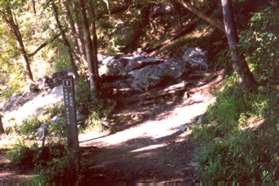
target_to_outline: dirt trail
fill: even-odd
[[[3,151],[0,151],[0,185],[15,185],[17,184],[26,182],[31,181],[34,175],[31,172],[31,170],[28,170],[24,167],[16,167],[11,165],[9,161],[5,158],[4,153]]]
[[[162,181],[171,180],[194,181],[194,170],[193,153],[194,147],[193,142],[188,138],[191,131],[191,126],[201,118],[199,117],[206,112],[208,106],[215,101],[215,97],[207,90],[212,87],[210,83],[201,88],[195,88],[190,97],[182,95],[179,103],[170,107],[166,106],[167,102],[149,106],[150,112],[154,111],[154,107],[159,108],[165,108],[153,117],[149,117],[145,121],[134,126],[130,126],[122,130],[110,135],[106,135],[91,139],[93,134],[83,135],[80,136],[80,143],[83,154],[84,172],[88,179],[107,179],[120,178],[123,180],[151,180]],[[141,110],[140,103],[131,105],[136,110]],[[217,77],[213,82],[220,82]],[[132,110],[130,105],[129,110]]]
[[[198,82],[190,89],[179,89],[179,93],[175,92],[164,96],[160,95],[159,97],[147,102],[145,100],[126,105],[116,110],[115,119],[119,121],[112,134],[99,134],[89,133],[79,136],[82,159],[82,173],[84,184],[91,183],[92,180],[101,180],[100,185],[115,185],[103,181],[110,180],[119,180],[127,183],[131,182],[150,181],[161,182],[174,180],[186,183],[191,183],[195,178],[193,157],[193,153],[195,146],[189,137],[193,125],[199,121],[201,116],[206,112],[208,106],[216,100],[210,90],[221,82],[223,75],[218,75],[209,81]],[[28,169],[21,167],[13,167],[3,155],[5,153],[0,151],[0,184],[6,181],[14,183],[18,181],[31,180],[33,176]],[[163,87],[162,90],[167,90]]]

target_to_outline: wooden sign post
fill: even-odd
[[[74,80],[72,76],[67,76],[63,81],[63,93],[64,99],[65,117],[65,121],[67,133],[69,164],[69,178],[73,181],[77,181],[78,175],[79,175],[80,163],[79,150],[78,133],[76,117],[76,110],[75,95],[74,84]]]

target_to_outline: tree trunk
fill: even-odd
[[[76,52],[74,52],[79,54],[77,55],[75,55],[78,61],[81,62],[81,58],[80,58],[83,54],[83,52],[80,46],[81,46],[79,42],[79,35],[77,29],[76,29],[74,20],[72,12],[73,9],[71,5],[71,1],[64,1],[63,4],[66,10],[66,17],[69,23],[71,30],[72,37],[74,38]]]
[[[92,54],[93,62],[94,77],[96,89],[99,90],[100,85],[99,84],[99,76],[98,63],[99,65],[98,58],[98,40],[96,30],[96,17],[95,10],[96,4],[92,1],[88,3],[90,3],[90,16],[92,20],[91,25],[91,33],[93,37],[92,38],[92,44],[93,50]]]
[[[80,11],[80,6],[78,1],[74,1],[73,3],[74,19],[74,25],[76,29],[78,36],[78,42],[80,47],[80,51],[82,59],[82,60],[86,62],[87,61],[86,56],[85,42],[85,38],[84,34],[82,13]]]
[[[34,81],[33,75],[30,65],[30,61],[24,45],[22,39],[22,37],[19,31],[18,33],[20,34],[16,36],[17,38],[18,43],[19,43],[21,54],[25,62],[25,67],[27,72],[28,78],[32,81]]]
[[[78,71],[78,69],[75,63],[74,56],[73,58],[74,54],[74,53],[66,36],[65,32],[59,19],[57,8],[54,1],[53,0],[51,1],[52,7],[52,8],[57,25],[61,33],[62,37],[62,38],[67,49],[69,57],[70,57],[70,61],[72,69],[73,72],[76,78],[79,78]]]
[[[32,0],[32,6],[34,14],[36,15],[36,4],[35,0]]]
[[[33,76],[30,65],[30,61],[24,45],[21,33],[17,24],[13,16],[12,11],[9,5],[7,5],[5,11],[6,12],[2,11],[1,13],[4,20],[13,34],[19,46],[19,48],[21,55],[22,56],[25,63],[25,67],[27,74],[27,78],[28,76],[29,80],[34,81],[33,78]]]
[[[215,27],[220,30],[220,31],[225,32],[224,28],[221,22],[218,20],[212,18],[207,15],[206,15],[194,7],[191,3],[183,1],[184,0],[178,0],[181,5],[197,16],[201,19],[205,21],[211,25]]]
[[[98,89],[97,85],[95,81],[94,66],[97,64],[94,64],[94,53],[93,42],[91,38],[89,21],[88,20],[86,6],[84,0],[79,0],[80,4],[82,18],[83,26],[82,24],[83,30],[84,40],[83,44],[85,45],[85,50],[86,60],[88,64],[88,72],[90,84],[90,88],[93,100],[94,99],[96,99],[98,94]]]
[[[231,56],[234,70],[238,76],[240,85],[245,89],[248,90],[253,90],[257,87],[256,82],[253,75],[249,69],[248,65],[244,59],[244,57],[240,52],[238,49],[238,38],[235,23],[233,17],[232,7],[231,0],[221,0],[223,12],[223,16],[225,28],[225,31],[228,42],[229,47],[231,51]]]
[[[4,134],[5,133],[2,121],[2,115],[0,113],[0,135]]]

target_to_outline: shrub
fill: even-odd
[[[50,144],[42,150],[40,154],[36,157],[35,162],[35,169],[43,179],[44,180],[49,183],[56,183],[60,181],[64,180],[64,177],[67,170],[68,161],[67,154],[66,150],[63,144]]]
[[[27,165],[31,166],[33,162],[35,152],[38,150],[38,146],[36,145],[34,145],[30,148],[27,146],[22,142],[19,142],[15,144],[12,149],[9,150],[6,154],[7,159],[8,159],[13,163],[19,165],[19,164],[23,165]]]
[[[274,181],[279,178],[279,158],[278,154],[279,142],[279,131],[277,127],[279,116],[276,112],[279,101],[276,90],[267,89],[256,93],[247,93],[242,91],[237,85],[233,77],[226,81],[225,89],[217,94],[217,99],[215,104],[210,107],[205,117],[202,125],[193,129],[193,137],[201,144],[196,152],[196,160],[198,164],[198,172],[201,180],[227,181],[235,181],[239,182],[246,181],[256,181],[267,182]],[[260,127],[248,129],[242,127],[251,124],[253,128],[256,121],[248,122],[252,118],[257,118],[264,122]]]
[[[102,123],[104,118],[108,118],[111,115],[114,108],[114,104],[108,101],[107,102],[105,101],[100,100],[97,102],[91,102],[89,106],[90,113],[86,121],[85,120],[85,125],[86,129],[90,129],[103,130],[103,128]]]
[[[278,7],[269,7],[259,12],[256,12],[251,18],[249,28],[241,33],[240,43],[243,49],[246,54],[246,58],[253,70],[256,75],[257,80],[267,83],[272,84],[278,83],[279,65],[278,61],[279,53],[277,49],[279,46],[279,30],[278,26],[279,16],[279,11]]]
[[[41,123],[38,119],[37,117],[32,117],[30,118],[29,118],[23,121],[21,125],[19,126],[18,127],[18,133],[22,135],[26,135],[24,136],[30,135],[35,133],[37,128],[41,125]]]
[[[46,166],[40,166],[40,164],[36,166],[36,168],[39,173],[47,182],[51,183],[55,182],[56,183],[63,180],[65,181],[64,178],[65,174],[67,170],[68,161],[66,157],[62,157],[64,158],[54,158],[50,161],[47,162]]]

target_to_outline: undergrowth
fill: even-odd
[[[240,42],[242,51],[245,52],[245,57],[257,80],[260,84],[257,92],[246,92],[239,87],[234,76],[230,76],[224,83],[223,89],[216,94],[217,98],[216,103],[209,108],[207,114],[204,116],[202,124],[193,129],[193,138],[198,141],[200,145],[196,153],[196,160],[198,164],[197,170],[201,180],[205,181],[212,180],[217,182],[221,181],[244,182],[262,182],[267,183],[279,180],[279,106],[278,79],[278,51],[275,49],[278,48],[278,15],[278,8],[274,7],[270,7],[254,14],[251,18],[248,29],[242,32]],[[219,55],[219,60],[223,61],[223,55]]]
[[[208,109],[208,113],[204,117],[203,124],[193,129],[193,136],[200,144],[195,156],[198,163],[198,172],[202,180],[227,181],[236,181],[241,182],[246,181],[251,182],[255,181],[268,182],[279,179],[279,120],[278,108],[279,102],[279,95],[275,89],[267,88],[257,93],[249,93],[245,92],[238,86],[234,77],[230,77],[226,82],[223,90],[217,94],[217,99],[215,104]]]

